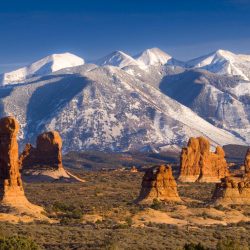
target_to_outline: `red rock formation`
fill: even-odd
[[[24,197],[24,193],[21,179],[19,171],[18,158],[18,146],[16,137],[19,130],[19,125],[15,119],[11,117],[5,117],[0,120],[0,179],[1,195],[1,199],[3,203],[7,203],[11,200],[16,196]]]
[[[199,163],[201,155],[200,150],[200,146],[199,139],[197,138],[192,138],[192,136],[189,140],[188,145],[187,147],[182,149],[180,163],[180,173],[179,180],[185,182],[193,182],[197,180],[200,174],[200,163]]]
[[[40,214],[43,210],[42,208],[32,204],[26,199],[19,170],[18,157],[18,151],[17,134],[19,130],[19,125],[17,121],[12,117],[7,117],[0,119],[0,206],[1,210],[6,209],[8,212],[12,211],[19,215],[23,213],[30,214],[35,217],[40,218],[45,218]]]
[[[193,182],[197,181],[202,182],[219,182],[221,178],[225,177],[229,174],[228,172],[227,163],[226,163],[224,150],[219,146],[217,146],[215,153],[210,152],[210,144],[208,140],[203,137],[199,137],[197,138],[190,138],[189,142],[187,147],[182,149],[180,161],[180,171],[179,180],[183,182]]]
[[[158,165],[147,170],[144,176],[142,181],[140,194],[137,200],[137,202],[146,203],[150,203],[155,199],[157,199],[161,201],[181,201],[180,197],[179,197],[177,189],[177,185],[174,178],[172,174],[172,170],[170,165],[165,166],[163,165],[158,166]]]
[[[84,180],[75,176],[64,169],[62,162],[62,139],[57,131],[51,131],[40,134],[37,138],[36,147],[34,147],[30,144],[26,145],[23,152],[19,158],[19,165],[22,170],[23,176],[27,182],[38,181],[53,181],[55,180],[75,182],[76,181],[84,182]]]
[[[216,187],[212,198],[215,204],[229,205],[230,204],[245,204],[250,205],[250,180],[248,179],[232,177],[226,177],[221,180],[221,183],[216,184]]]
[[[250,148],[249,148],[246,154],[244,163],[245,169],[246,176],[247,174],[250,179]]]
[[[29,142],[28,144],[26,144],[24,149],[22,153],[19,158],[19,168],[22,169],[23,165],[28,165],[35,160],[30,158],[35,154],[33,153],[35,149],[33,147]]]
[[[48,168],[57,170],[63,168],[62,159],[62,141],[60,136],[58,132],[56,131],[49,131],[51,132],[46,132],[41,134],[37,137],[36,148],[34,148],[31,144],[27,144],[22,154],[21,154],[19,159],[20,167],[24,169],[44,168]]]
[[[226,205],[231,204],[245,204],[250,205],[250,150],[248,150],[246,155],[244,164],[245,164],[244,168],[245,172],[242,177],[226,177],[220,180],[222,182],[217,184],[212,198],[215,203],[218,204]]]
[[[132,166],[130,170],[131,173],[137,173],[138,171],[136,167],[134,166]]]

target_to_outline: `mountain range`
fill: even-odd
[[[113,151],[129,151],[134,150],[147,151],[156,151],[177,150],[186,143],[190,136],[206,136],[213,145],[237,144],[246,145],[250,143],[250,55],[237,55],[227,51],[219,50],[211,54],[184,62],[177,60],[158,48],[152,48],[144,51],[134,56],[129,55],[121,51],[117,51],[90,63],[85,63],[84,59],[69,53],[51,55],[20,69],[0,75],[0,116],[11,115],[16,116],[21,125],[19,139],[22,146],[28,141],[34,143],[36,136],[44,130],[58,130],[64,141],[64,151],[96,150]]]

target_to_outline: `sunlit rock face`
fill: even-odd
[[[49,131],[41,134],[37,137],[36,143],[36,147],[33,147],[30,143],[26,144],[24,150],[19,158],[19,164],[21,171],[22,169],[23,177],[27,182],[46,181],[53,181],[57,180],[69,182],[73,182],[78,181],[83,182],[85,181],[75,176],[68,171],[64,169],[62,161],[62,140],[60,134],[56,131]]]
[[[0,177],[1,197],[2,201],[1,202],[5,203],[18,202],[18,199],[23,199],[24,194],[21,177],[19,172],[18,157],[18,151],[17,134],[19,130],[19,125],[15,119],[11,117],[5,117],[0,120]]]
[[[19,170],[18,153],[18,149],[17,136],[19,129],[19,125],[15,118],[11,117],[7,117],[0,119],[0,208],[1,212],[13,213],[16,215],[22,216],[24,213],[35,218],[43,219],[47,218],[41,213],[44,211],[42,207],[37,206],[30,203],[25,196],[20,173]]]
[[[221,183],[218,183],[214,192],[213,197],[215,204],[229,205],[232,204],[245,204],[249,205],[250,203],[250,182],[249,178],[224,177],[221,181]]]
[[[172,170],[170,165],[164,166],[166,165],[162,165],[158,166],[155,166],[147,170],[144,176],[142,181],[140,194],[137,200],[137,202],[144,203],[151,203],[155,199],[162,201],[181,201],[181,200],[178,194],[176,181],[175,180],[172,174]]]
[[[245,163],[245,170],[244,174],[240,177],[232,177],[234,176],[222,178],[220,183],[217,184],[213,195],[213,201],[217,204],[227,205],[234,204],[245,204],[249,205],[250,203],[250,150],[248,150],[246,155],[244,165]]]
[[[217,146],[215,152],[210,152],[210,143],[206,138],[202,137],[196,138],[189,138],[188,146],[183,148],[181,153],[180,162],[180,171],[179,180],[183,182],[196,182],[194,181],[203,182],[220,182],[220,179],[224,177],[229,175],[224,151],[221,146]]]
[[[249,179],[250,177],[250,148],[249,148],[246,154],[244,163],[245,167],[245,172]]]
[[[59,133],[56,131],[52,131],[48,132],[45,132],[41,134],[37,137],[36,147],[34,147],[30,144],[26,144],[26,145],[23,152],[20,156],[20,164],[21,168],[26,169],[37,167],[42,168],[40,167],[51,168],[57,170],[63,168],[62,159],[62,140]]]

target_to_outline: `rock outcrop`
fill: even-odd
[[[57,170],[61,168],[63,168],[62,159],[62,140],[58,132],[56,131],[49,131],[51,132],[46,132],[41,134],[37,137],[36,146],[36,148],[34,147],[30,144],[26,144],[26,145],[22,154],[21,154],[19,159],[21,168],[27,169],[37,167],[41,168],[42,167],[46,168],[47,167],[52,168]]]
[[[244,163],[245,169],[245,173],[248,177],[249,179],[250,177],[250,148],[249,148],[246,154]]]
[[[162,201],[181,201],[181,200],[178,194],[176,181],[175,180],[172,174],[172,170],[170,165],[157,165],[153,167],[152,167],[147,170],[146,171],[142,181],[140,194],[136,202],[145,203],[152,203],[154,199],[156,199]]]
[[[45,219],[46,217],[42,214],[43,208],[32,204],[28,201],[24,193],[21,177],[19,170],[18,157],[18,151],[17,134],[19,130],[19,125],[17,121],[12,117],[7,117],[0,119],[0,206],[1,212],[6,212],[21,216],[24,214],[39,219]],[[2,215],[0,214],[0,220]]]
[[[197,181],[202,182],[220,182],[220,179],[224,177],[229,175],[227,164],[225,159],[225,155],[224,151],[222,147],[218,146],[217,147],[214,153],[210,151],[210,143],[206,138],[202,137],[196,138],[190,138],[187,146],[182,149],[180,160],[180,171],[179,180],[183,182],[193,182]]]
[[[248,150],[246,154],[245,160],[244,163],[244,172],[242,176],[240,177],[234,176],[222,178],[220,183],[217,184],[212,198],[216,205],[217,204],[227,205],[230,204],[245,204],[250,205],[250,150]]]
[[[138,171],[138,169],[134,166],[132,166],[130,170],[131,173],[137,173]]]
[[[229,205],[230,204],[245,204],[250,205],[250,180],[247,178],[227,177],[226,177],[221,180],[221,183],[217,183],[216,186],[214,193],[212,198],[215,204]]]
[[[83,180],[71,174],[64,169],[62,161],[62,140],[59,133],[56,131],[49,131],[41,134],[37,137],[36,146],[35,148],[30,144],[26,144],[24,150],[20,156],[19,159],[20,170],[21,168],[23,173],[26,181],[34,181],[38,180],[43,181],[57,180],[72,181],[83,181]]]

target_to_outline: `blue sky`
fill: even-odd
[[[208,53],[220,48],[227,49],[237,53],[243,53],[250,54],[250,0],[126,0],[23,0],[0,0],[0,72],[11,70],[53,53],[71,52],[88,59],[95,59],[115,50],[121,50],[132,55],[151,47],[159,47],[178,59],[184,60]]]

